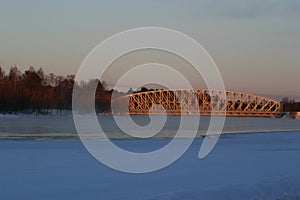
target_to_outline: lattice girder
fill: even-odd
[[[214,115],[241,116],[276,116],[281,115],[281,103],[274,100],[263,97],[250,94],[229,91],[213,90],[205,90],[198,89],[194,90],[161,90],[149,91],[138,93],[134,93],[114,100],[114,103],[118,103],[119,99],[127,99],[128,107],[124,110],[114,111],[114,112],[134,114],[148,114],[151,108],[156,105],[161,105],[167,114],[191,114]],[[154,113],[161,113],[158,111]]]

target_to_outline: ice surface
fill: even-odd
[[[205,159],[199,160],[197,156],[202,140],[201,138],[196,139],[188,151],[177,161],[165,169],[146,174],[126,174],[111,169],[103,165],[93,158],[85,149],[79,140],[0,140],[0,199],[64,199],[151,199],[185,199],[279,199],[300,199],[300,132],[293,132],[279,132],[223,135],[212,152]],[[120,140],[114,141],[120,146],[142,152],[165,144],[169,139],[149,139],[147,140]]]
[[[223,133],[238,133],[236,134],[222,135],[213,151],[205,159],[199,160],[198,155],[203,138],[196,139],[188,151],[177,161],[165,169],[146,174],[127,174],[110,169],[93,158],[87,151],[78,139],[72,116],[54,116],[0,115],[0,168],[0,199],[141,199],[250,199],[300,199],[300,121],[284,118],[227,118]],[[181,119],[177,116],[168,116],[164,129],[152,139],[115,140],[114,143],[125,149],[136,152],[146,152],[160,148],[169,142],[171,137],[175,134]],[[110,138],[127,139],[128,135],[122,133],[113,121],[111,116],[99,116],[99,121]],[[149,123],[149,118],[145,116],[133,116],[133,120],[143,127]],[[199,133],[204,133],[209,122],[209,117],[201,117]],[[197,123],[192,116],[184,116],[189,119],[189,123]],[[189,131],[189,124],[185,124],[184,130]],[[253,133],[255,132],[270,132],[268,133]],[[238,134],[242,132],[250,134]],[[14,140],[16,138],[24,140]]]
[[[16,115],[18,116],[0,117],[0,138],[6,138],[10,137],[17,138],[36,137],[53,138],[64,137],[62,138],[77,137],[76,131],[72,116],[68,115],[64,116],[51,116]],[[228,117],[226,120],[223,133],[257,132],[280,131],[285,131],[300,130],[300,122],[299,120],[283,118],[280,119],[276,118],[264,118],[244,117],[240,118],[236,117]],[[128,135],[122,133],[113,121],[113,117],[109,115],[98,116],[98,119],[103,129],[107,134],[108,137],[113,138],[129,138]],[[180,116],[168,116],[164,129],[158,134],[153,137],[159,138],[173,137],[177,130],[180,120]],[[200,119],[199,134],[205,134],[210,120],[209,117],[202,116]],[[144,126],[149,123],[149,117],[142,115],[134,115],[133,120],[139,125]],[[188,123],[183,126],[188,136],[189,129],[193,124],[199,122],[192,116],[182,116],[188,119]]]

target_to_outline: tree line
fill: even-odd
[[[300,112],[300,102],[297,102],[293,99],[288,98],[290,97],[285,97],[285,99],[284,97],[282,101],[283,107],[283,111],[286,112]]]
[[[46,74],[41,68],[37,70],[33,67],[31,67],[23,72],[22,72],[15,66],[11,67],[7,74],[0,65],[0,113],[8,114],[25,113],[47,114],[55,111],[60,115],[63,111],[72,109],[72,96],[74,87],[78,88],[75,98],[79,98],[81,106],[91,108],[91,106],[86,104],[87,97],[91,95],[95,95],[94,107],[97,113],[111,113],[111,101],[113,90],[106,89],[106,84],[97,79],[87,81],[83,81],[79,84],[75,82],[75,76],[73,75],[62,76],[53,74],[54,73]],[[282,102],[283,104],[283,111],[287,112],[296,111],[300,111],[300,103],[291,100],[285,97]],[[140,90],[134,91],[131,89],[125,94],[152,91],[154,89],[148,89],[143,86]],[[95,94],[91,93],[91,88],[94,88],[95,84],[97,85]],[[114,94],[121,95],[125,95],[117,91]],[[86,112],[91,112],[91,110],[86,110]]]
[[[97,89],[95,95],[95,108],[97,113],[101,113],[110,112],[112,91],[105,88],[105,83],[98,80],[82,81],[79,86],[75,81],[75,75],[59,76],[52,73],[46,74],[41,68],[37,70],[33,67],[31,67],[22,73],[16,66],[11,67],[7,74],[0,65],[0,113],[8,114],[25,113],[47,114],[56,111],[59,115],[63,110],[72,110],[72,98],[73,88],[76,83],[80,90],[78,98],[82,98],[84,102],[84,96],[91,84],[97,84]]]

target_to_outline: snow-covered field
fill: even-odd
[[[93,158],[78,139],[50,139],[41,138],[16,140],[5,137],[0,142],[0,199],[109,199],[185,199],[260,199],[264,200],[273,199],[279,200],[284,199],[292,200],[300,199],[300,131],[295,131],[300,124],[300,120],[252,118],[230,118],[225,127],[230,132],[247,131],[251,134],[234,134],[222,135],[213,151],[205,159],[199,160],[198,154],[203,138],[197,138],[187,152],[178,160],[166,168],[155,172],[144,174],[129,174],[116,171],[105,166]],[[0,134],[46,134],[50,133],[63,134],[74,134],[70,117],[53,118],[45,117],[25,117],[5,118],[0,118]],[[128,139],[113,141],[118,145],[126,149],[142,152],[161,147],[171,139]],[[248,130],[261,131],[291,130],[288,132],[252,133]]]

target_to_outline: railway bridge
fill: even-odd
[[[116,99],[113,102],[113,113],[134,114],[157,114],[164,113],[176,115],[195,115],[199,114],[204,115],[229,116],[282,116],[282,106],[280,102],[264,97],[251,94],[230,91],[214,90],[201,89],[189,90],[152,90],[130,94]]]

